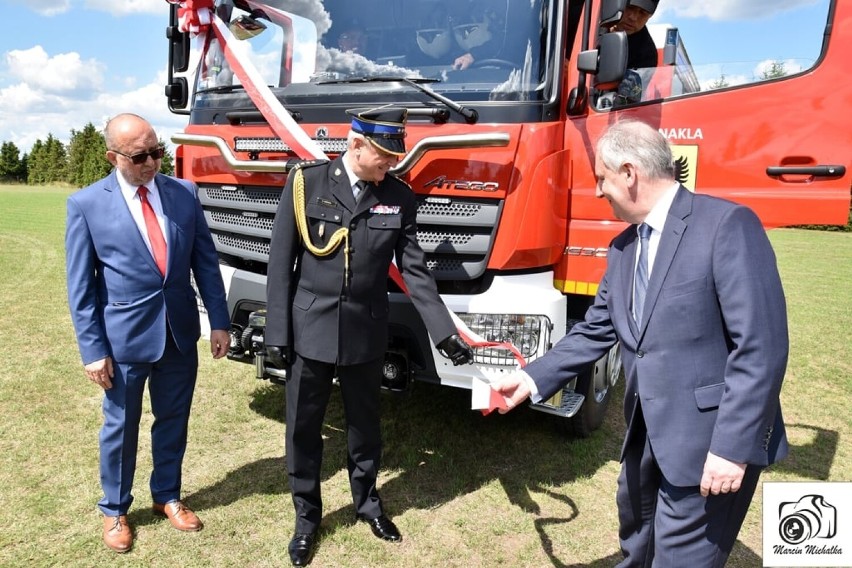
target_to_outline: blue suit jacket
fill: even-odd
[[[637,241],[635,224],[614,239],[608,252],[607,269],[594,302],[584,319],[545,356],[525,367],[545,400],[601,356],[617,341],[621,342],[626,381],[624,410],[628,428],[625,444],[635,429],[646,428],[655,456],[665,478],[677,486],[699,485],[707,451],[734,461],[765,466],[787,455],[787,445],[779,398],[788,352],[786,305],[773,250],[757,216],[749,209],[717,198],[692,194],[682,186],[677,192],[664,227],[651,275],[641,324],[637,326],[631,314],[630,305]],[[635,420],[639,403],[645,420]]]
[[[190,283],[191,271],[207,311],[212,329],[229,329],[229,321],[224,287],[213,242],[197,197],[195,184],[160,174],[156,178],[168,233],[168,264],[165,279],[160,273],[134,221],[120,190],[115,171],[109,176],[71,195],[67,201],[66,250],[68,301],[84,365],[110,355],[117,362],[155,362],[162,356],[165,346],[167,320],[179,350],[185,353],[195,350],[200,336],[200,324],[196,295]]]

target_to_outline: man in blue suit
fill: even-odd
[[[627,430],[622,450],[617,495],[623,566],[724,566],[746,514],[762,468],[784,457],[788,450],[779,397],[788,355],[786,305],[773,251],[758,218],[750,209],[721,199],[691,193],[676,182],[671,151],[664,137],[645,123],[628,121],[615,124],[598,140],[595,164],[598,196],[608,199],[617,217],[632,224],[610,244],[606,272],[584,322],[577,325],[547,354],[495,386],[511,409],[530,396],[533,401],[546,400],[620,341],[626,379],[624,408]]]
[[[181,468],[186,446],[190,409],[197,373],[200,324],[195,293],[191,285],[191,273],[207,310],[211,329],[210,344],[213,358],[220,358],[227,353],[229,320],[224,289],[214,245],[193,184],[158,173],[164,152],[150,123],[135,114],[121,114],[110,120],[105,129],[106,158],[116,167],[109,176],[70,196],[67,203],[66,254],[69,305],[86,376],[104,390],[103,408],[104,420],[100,435],[100,475],[104,496],[98,504],[104,515],[104,544],[118,552],[127,552],[133,544],[132,530],[126,521],[131,502],[144,387],[147,380],[153,416],[152,435],[153,468],[150,483],[154,511],[167,517],[177,530],[200,531],[202,522],[180,499]]]

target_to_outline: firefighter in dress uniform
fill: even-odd
[[[267,307],[266,352],[268,361],[279,368],[289,368],[286,386],[286,462],[296,515],[295,534],[288,547],[292,563],[300,567],[310,561],[322,515],[320,473],[323,447],[321,429],[335,375],[338,379],[344,405],[348,448],[348,471],[357,520],[367,521],[376,537],[391,541],[402,540],[398,529],[385,513],[377,489],[377,477],[381,455],[380,406],[381,369],[388,342],[388,310],[387,281],[390,264],[395,257],[413,303],[441,353],[457,365],[472,361],[472,349],[461,339],[441,299],[416,238],[416,199],[411,187],[387,171],[404,155],[406,108],[382,107],[347,111],[352,120],[345,153],[333,160],[308,162],[294,169],[288,177],[273,225],[267,281]]]

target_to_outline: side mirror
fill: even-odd
[[[608,28],[621,20],[626,10],[628,0],[602,0],[600,10],[600,22],[598,26]]]
[[[597,49],[580,52],[577,59],[578,70],[594,76],[593,85],[596,89],[607,90],[616,88],[626,72],[628,51],[627,44],[627,37],[625,32],[615,32],[601,35],[598,42]]]
[[[189,34],[180,32],[177,26],[168,26],[166,29],[166,36],[169,41],[169,62],[172,70],[179,73],[187,70],[189,63],[190,43]]]
[[[677,62],[677,52],[679,41],[679,33],[678,28],[672,27],[666,30],[666,36],[663,54],[663,60],[662,64],[668,66],[675,65]]]
[[[171,111],[176,113],[185,109],[188,103],[188,84],[186,78],[182,77],[173,78],[165,87],[165,92],[168,102],[168,106]]]

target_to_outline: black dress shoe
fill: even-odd
[[[401,534],[393,522],[385,515],[380,515],[380,516],[372,519],[368,519],[364,517],[360,517],[360,519],[368,523],[374,535],[381,539],[393,542],[398,542],[402,540]]]
[[[293,566],[305,566],[309,564],[314,548],[316,537],[316,533],[297,533],[291,540],[288,547],[289,555]]]

